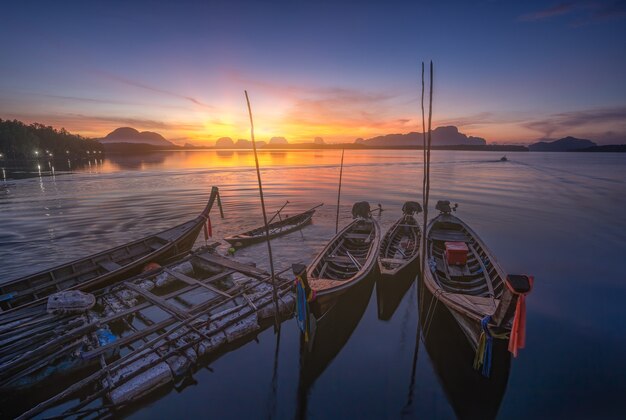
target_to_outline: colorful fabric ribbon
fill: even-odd
[[[486,377],[490,376],[493,342],[493,338],[489,330],[489,323],[492,317],[488,315],[481,320],[481,327],[482,331],[480,335],[473,365],[475,370],[481,370],[481,374]]]
[[[212,231],[212,226],[210,216],[207,216],[207,220],[205,224],[203,226],[204,237],[205,241],[208,241],[209,238],[213,236]]]
[[[518,296],[515,313],[510,335],[508,349],[516,358],[518,354],[518,350],[525,347],[526,329],[526,310],[525,297],[528,292],[524,293],[520,293],[512,289],[508,282],[505,282],[510,291]],[[532,289],[534,278],[533,276],[527,276],[529,281],[530,286],[529,291]]]

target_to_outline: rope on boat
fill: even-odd
[[[272,252],[270,241],[270,235],[262,186],[262,183],[256,146],[254,132],[254,126],[252,112],[247,90],[244,90],[245,94],[251,127],[251,138],[255,160],[256,169],[259,188],[260,197],[263,216],[266,234],[266,241],[268,250],[271,278],[271,282],[273,289],[272,295],[275,308],[275,327],[276,331],[280,328],[278,299],[275,281],[275,275]]]

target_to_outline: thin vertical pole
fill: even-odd
[[[429,104],[428,133],[427,142],[426,138],[424,112],[424,64],[422,61],[422,115],[424,146],[424,165],[423,192],[423,226],[421,262],[421,283],[419,303],[420,303],[420,309],[423,302],[423,289],[427,249],[426,250],[427,242],[426,234],[428,219],[428,210],[430,187],[430,162],[432,138],[432,113],[433,91],[433,63],[431,59],[430,64],[430,81]]]
[[[427,149],[426,128],[425,120],[424,101],[425,86],[424,79],[424,63],[422,60],[421,71],[421,102],[422,120],[423,142],[423,184],[422,193],[423,215],[423,224],[421,254],[421,279],[419,291],[419,309],[421,312],[423,301],[423,296],[424,292],[423,288],[424,284],[425,264],[427,251],[426,248],[426,233],[428,209],[426,203],[426,192],[427,170],[426,166],[427,162],[426,147]],[[419,328],[419,322],[418,324],[418,330]]]
[[[337,202],[336,223],[336,229],[335,233],[337,234],[338,230],[339,219],[340,203],[342,180],[343,166],[345,149],[342,149],[341,161],[340,170],[340,174],[338,192]]]
[[[269,234],[269,229],[264,199],[260,170],[254,133],[254,126],[252,113],[249,99],[247,91],[244,90],[249,114],[251,129],[251,138],[252,142],[256,168],[261,203],[266,235],[266,240],[268,251],[271,276],[271,281],[273,288],[273,298],[275,309],[275,328],[279,329],[279,322],[278,318],[279,314],[278,299],[275,281],[275,275],[272,252]]]

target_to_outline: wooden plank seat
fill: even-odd
[[[347,264],[354,265],[354,262],[347,256],[330,256],[325,258],[325,261],[330,262],[342,264]]]
[[[447,266],[449,274],[452,277],[463,277],[472,276],[472,273],[469,268],[467,264],[461,266],[457,265],[450,265],[448,264]]]
[[[344,236],[344,238],[349,239],[356,239],[365,240],[369,238],[370,236],[370,234],[360,233],[346,233]]]
[[[465,242],[469,242],[470,239],[471,238],[464,233],[460,231],[455,231],[439,229],[440,230],[433,230],[430,234],[429,239],[436,241]]]
[[[110,272],[112,272],[121,269],[123,266],[113,261],[103,260],[104,261],[99,261],[98,260],[97,265]]]
[[[383,263],[390,264],[403,264],[407,261],[406,260],[393,258],[382,258],[379,260]]]

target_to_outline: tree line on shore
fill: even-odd
[[[60,157],[75,159],[89,158],[95,154],[100,155],[104,154],[104,148],[100,143],[68,132],[63,127],[59,130],[52,127],[37,123],[28,125],[18,120],[0,120],[0,154],[3,158],[18,160],[27,159],[50,158],[55,159]]]

